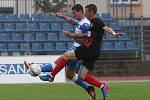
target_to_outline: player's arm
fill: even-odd
[[[105,25],[103,21],[101,19],[96,22],[95,23],[96,26],[99,26],[100,29],[102,29],[108,33],[112,34],[114,36],[121,36],[125,34],[121,33],[117,33],[111,28]]]
[[[63,33],[67,36],[72,38],[76,41],[82,44],[85,44],[85,40],[88,36],[88,34],[86,34],[74,33],[67,31],[63,31]]]
[[[103,29],[104,30],[108,33],[112,34],[114,36],[121,36],[125,34],[121,33],[117,33],[111,28],[107,26],[104,26]]]
[[[58,12],[53,15],[55,16],[63,19],[67,22],[74,25],[76,22],[77,21],[69,17],[65,16],[62,14]]]
[[[72,33],[68,31],[63,31],[63,33],[67,36],[71,37],[72,38],[76,41],[82,44],[84,43],[86,38],[91,36],[91,34],[89,30],[90,28],[90,24],[88,23],[83,23],[80,27],[81,33]]]
[[[114,36],[121,36],[125,34],[121,33],[117,33],[111,28],[107,26],[104,26],[103,29],[104,30],[108,33],[112,34]],[[87,33],[89,32],[83,34],[77,33],[73,34],[76,35],[72,37],[79,38],[85,38],[90,37],[91,33]]]
[[[76,40],[79,39],[83,39],[84,37],[84,39],[91,36],[91,32],[89,31],[90,27],[91,26],[87,23],[83,23],[85,24],[82,24],[82,26],[80,26],[81,33],[72,33],[68,31],[63,31],[63,32],[65,35],[70,37]]]
[[[63,31],[63,32],[65,35],[74,39],[79,38],[86,38],[87,37],[87,33],[85,34],[77,33],[73,33],[69,31]]]
[[[78,39],[90,37],[91,34],[89,30],[90,28],[90,24],[89,23],[85,23],[81,25],[80,28],[81,32],[79,33],[72,33],[68,31],[70,37],[73,38],[78,38]]]

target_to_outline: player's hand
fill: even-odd
[[[64,35],[69,36],[71,36],[72,33],[69,31],[63,31]]]
[[[62,18],[64,15],[58,12],[53,14],[54,16]]]
[[[115,32],[111,35],[116,36],[122,36],[126,34],[122,33],[115,33]]]

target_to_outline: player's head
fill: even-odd
[[[94,4],[90,4],[86,6],[85,9],[85,16],[90,20],[94,17],[96,16],[97,10],[97,6]]]
[[[74,18],[78,20],[81,20],[83,18],[84,14],[84,10],[82,5],[78,4],[76,4],[72,9],[72,13]]]

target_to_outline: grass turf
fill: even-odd
[[[80,87],[73,84],[1,84],[0,87],[0,100],[91,100],[90,96],[82,89]],[[107,100],[150,100],[150,82],[141,82],[137,83],[111,83],[109,84],[110,86],[109,96]],[[99,90],[100,89],[96,89],[97,95],[97,100],[102,100],[101,93]]]

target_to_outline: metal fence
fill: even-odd
[[[70,10],[70,9],[73,5],[78,4],[78,3],[84,5],[82,6],[86,6],[88,4],[93,3],[97,5],[98,9],[98,13],[108,13],[109,11],[109,6],[108,8],[109,2],[109,0],[0,0],[0,13],[4,13],[8,14],[9,13],[13,13],[17,14],[24,13],[33,14],[31,13],[37,12],[41,10],[44,12],[51,12],[63,10]]]
[[[26,14],[39,13],[43,12],[45,13],[50,12],[59,11],[68,7],[72,6],[74,4],[67,4],[69,3],[65,0],[60,0],[62,1],[56,0],[0,0],[0,13],[3,14],[8,14],[12,13],[17,14]]]
[[[0,13],[3,14],[20,14],[23,13],[21,14],[25,13],[29,13],[30,14],[34,12],[34,0],[0,0],[0,10],[1,8]]]

